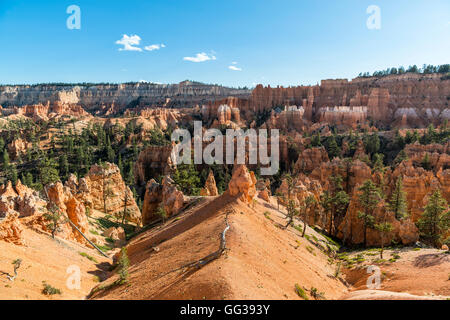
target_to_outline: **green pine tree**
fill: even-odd
[[[53,238],[55,238],[56,233],[60,231],[61,231],[61,225],[66,222],[65,221],[64,217],[61,211],[55,204],[51,203],[48,213],[44,214],[44,216],[45,220],[49,222],[46,226],[50,229],[52,237]]]
[[[67,179],[69,175],[69,164],[67,155],[65,153],[60,157],[59,162],[59,171],[63,180]]]
[[[44,186],[48,184],[56,182],[60,180],[56,162],[55,159],[49,159],[45,156],[41,161],[38,168],[39,172],[39,177],[40,183]]]
[[[374,172],[384,172],[384,165],[383,161],[384,155],[379,153],[376,153],[373,158],[373,166]]]
[[[188,195],[199,195],[201,187],[200,175],[193,164],[185,165],[187,164],[183,164],[179,166],[178,165],[177,169],[173,175],[173,179],[175,183],[179,186],[182,192]]]
[[[2,159],[3,169],[6,170],[8,169],[6,168],[8,168],[10,164],[10,160],[8,152],[6,148],[3,151]]]
[[[299,210],[296,208],[295,201],[290,199],[289,201],[288,199],[288,203],[286,207],[287,211],[287,214],[288,222],[284,228],[285,229],[291,225],[295,217],[299,215]]]
[[[368,228],[373,228],[375,220],[374,213],[375,209],[379,203],[382,199],[379,188],[370,180],[366,180],[362,186],[358,189],[361,193],[358,198],[359,198],[359,203],[363,210],[358,212],[358,218],[363,220],[364,246],[367,247],[367,232]]]
[[[432,195],[429,200],[424,210],[423,214],[417,223],[420,233],[421,237],[427,242],[437,247],[439,246],[441,242],[444,235],[448,232],[450,225],[450,214],[447,202],[442,196],[440,190],[436,190]]]
[[[341,149],[339,147],[337,143],[334,135],[332,135],[328,140],[328,144],[327,149],[330,160],[336,157],[339,157],[341,153]]]
[[[129,274],[129,268],[130,262],[128,256],[126,247],[121,248],[120,256],[118,262],[118,271],[117,271],[119,275],[119,284],[124,284],[128,282]]]
[[[408,215],[407,208],[406,194],[403,190],[403,184],[402,179],[403,178],[399,177],[396,182],[391,198],[389,202],[389,208],[394,214],[396,219],[399,220],[405,219]]]
[[[381,233],[381,242],[380,259],[383,259],[383,254],[385,242],[385,240],[390,233],[392,232],[393,228],[392,224],[388,222],[384,221],[384,222],[376,224],[374,227],[375,227],[375,229]]]
[[[18,174],[17,169],[15,165],[9,165],[6,170],[6,175],[8,180],[10,180],[13,186],[15,186],[17,182],[18,178]]]
[[[429,154],[427,153],[426,153],[421,162],[421,166],[426,170],[431,170],[431,162],[429,158]]]

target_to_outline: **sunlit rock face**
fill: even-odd
[[[256,187],[256,178],[253,172],[248,170],[245,165],[236,165],[233,170],[232,178],[229,183],[228,190],[226,191],[230,196],[235,197],[239,197],[240,200],[247,203],[251,203],[251,202],[257,194]]]
[[[302,121],[325,122],[345,128],[354,128],[370,121],[384,127],[423,127],[450,117],[450,112],[448,108],[448,98],[450,94],[450,80],[443,80],[441,74],[405,74],[403,75],[392,75],[384,77],[357,78],[350,81],[345,79],[329,80],[323,80],[320,85],[312,86],[284,87],[264,87],[260,85],[256,86],[249,100],[242,99],[235,107],[239,108],[242,119],[251,119],[254,115],[269,112],[274,108],[294,105],[303,108]],[[285,123],[284,116],[277,116],[280,130]],[[297,131],[302,129],[302,122],[298,122],[295,127]],[[272,125],[275,119],[271,119]]]

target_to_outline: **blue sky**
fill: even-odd
[[[38,1],[0,0],[0,83],[83,82],[120,82],[145,80],[162,83],[175,83],[188,79],[231,86],[252,86],[256,83],[283,85],[315,84],[322,79],[335,78],[352,78],[365,71],[371,72],[393,66],[450,63],[450,0],[385,0],[342,0],[336,1],[314,0],[229,0],[219,1],[131,0],[125,1],[107,0],[44,0]],[[68,30],[66,8],[71,5],[78,5],[81,10],[81,30]],[[381,10],[381,30],[369,30],[365,23],[370,16],[366,11],[369,5],[377,5]],[[116,43],[122,39],[123,35],[140,37],[139,45],[132,45],[132,49],[138,47],[142,51],[118,50],[125,47]],[[153,51],[143,49],[153,45]]]

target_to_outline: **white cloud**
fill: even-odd
[[[188,61],[199,63],[199,62],[203,62],[211,60],[216,60],[216,57],[213,55],[209,55],[205,53],[197,53],[195,57],[184,57],[183,60]]]
[[[233,65],[232,65],[228,67],[230,70],[237,71],[242,71],[242,68],[237,67]]]
[[[137,51],[142,52],[142,49],[136,46],[140,44],[141,38],[137,35],[133,35],[129,36],[125,34],[124,34],[121,40],[116,41],[115,43],[119,45],[123,45],[123,48],[119,48],[119,51]]]
[[[233,65],[236,65],[238,63],[236,62],[232,62]]]
[[[163,48],[167,47],[163,44],[155,44],[148,46],[144,47],[145,50],[150,51],[158,50],[162,48]]]

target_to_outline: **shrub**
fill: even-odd
[[[334,276],[335,278],[339,278],[341,271],[341,263],[340,261],[337,265],[336,269],[335,270]]]
[[[60,295],[62,293],[61,290],[58,289],[53,287],[45,282],[43,282],[43,285],[44,287],[42,291],[42,294],[47,295],[54,295],[58,294]]]
[[[297,284],[295,284],[295,291],[299,297],[300,297],[305,300],[309,300],[309,299],[304,289],[302,288]]]
[[[391,255],[393,259],[397,260],[401,258],[401,256],[397,253],[392,253]]]
[[[310,246],[306,246],[306,248],[309,252],[315,256],[316,254],[314,252],[314,248],[313,248]]]
[[[270,212],[269,211],[265,211],[264,214],[264,215],[267,219],[272,221],[272,219],[270,215]]]
[[[84,257],[93,262],[98,263],[98,261],[93,257],[84,252],[79,252],[80,255]]]
[[[317,300],[324,299],[325,299],[325,296],[323,292],[319,292],[317,288],[313,287],[310,289],[310,293],[313,298]]]
[[[119,280],[120,284],[124,284],[124,283],[128,282],[129,272],[128,270],[130,262],[127,254],[127,250],[124,246],[121,250],[121,252],[118,264],[119,268],[118,267]]]

